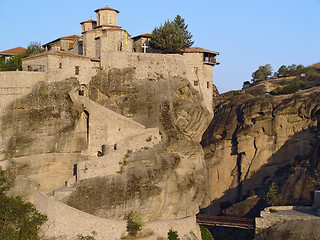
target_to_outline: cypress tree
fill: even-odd
[[[194,43],[195,42],[191,40],[193,36],[187,29],[188,25],[189,24],[185,24],[185,20],[179,15],[177,15],[174,20],[174,22],[176,25],[176,26],[182,30],[184,36],[184,40],[183,43],[182,48],[187,48],[191,47]]]
[[[151,35],[151,43],[154,47],[162,50],[168,53],[175,53],[180,52],[183,45],[184,40],[184,36],[182,30],[179,28],[177,26],[174,22],[167,20],[164,24],[159,27],[156,27],[153,31]]]

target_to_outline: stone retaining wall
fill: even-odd
[[[36,189],[34,196],[34,203],[39,211],[47,215],[49,219],[42,228],[43,232],[46,238],[54,237],[66,240],[76,240],[78,234],[82,234],[84,236],[91,235],[94,230],[97,234],[95,237],[96,240],[119,240],[126,232],[126,221],[119,221],[102,218],[88,214],[54,200]],[[196,218],[194,216],[176,220],[147,222],[143,229],[153,232],[151,236],[145,239],[151,240],[162,239],[166,239],[169,228],[177,231],[181,240],[192,240],[201,239],[199,227],[196,223]]]
[[[266,229],[276,224],[282,223],[283,222],[287,220],[303,220],[318,219],[318,217],[313,215],[308,216],[304,215],[305,216],[293,215],[279,214],[278,212],[274,213],[270,213],[270,209],[273,209],[277,211],[302,210],[307,211],[316,210],[312,207],[304,206],[274,206],[272,207],[268,207],[264,209],[264,210],[260,212],[260,217],[255,218],[256,232]]]

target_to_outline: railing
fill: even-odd
[[[217,226],[230,227],[248,229],[254,229],[255,227],[255,220],[253,219],[242,218],[234,217],[217,216],[203,215],[199,215],[195,218],[198,224],[209,225]]]

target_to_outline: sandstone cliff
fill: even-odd
[[[207,164],[209,185],[207,201],[203,206],[209,206],[204,210],[211,213],[220,213],[220,207],[224,208],[231,204],[244,200],[251,193],[262,196],[271,181],[275,181],[278,185],[282,186],[283,204],[312,204],[312,192],[318,183],[318,177],[315,170],[319,167],[320,106],[320,87],[315,87],[303,90],[293,94],[273,96],[268,93],[278,85],[267,81],[245,90],[226,93],[214,98],[215,106],[215,117],[204,134],[202,142],[205,152],[205,159]],[[253,201],[252,208],[258,201]]]
[[[120,172],[110,175],[101,173],[96,176],[76,182],[74,186],[67,189],[71,194],[63,199],[64,202],[80,210],[99,216],[112,219],[124,219],[127,214],[134,210],[139,211],[146,220],[176,219],[188,216],[194,216],[198,211],[207,188],[204,155],[200,142],[203,133],[213,117],[203,104],[203,100],[186,79],[175,77],[168,79],[163,78],[139,80],[135,79],[135,68],[111,69],[108,74],[101,72],[92,80],[87,88],[89,98],[102,106],[112,110],[148,128],[159,128],[161,142],[153,147],[143,147],[139,150],[128,149],[121,160],[114,164],[121,165]],[[46,193],[61,192],[58,188],[69,182],[76,170],[75,165],[82,161],[98,161],[97,156],[87,153],[89,130],[82,118],[86,107],[76,102],[72,95],[77,94],[81,86],[76,79],[69,79],[62,82],[48,84],[43,82],[38,83],[30,94],[13,102],[7,109],[1,118],[2,138],[2,161],[11,171],[15,178],[15,185],[11,193],[30,197],[34,187]],[[90,135],[95,134],[94,126],[90,124]],[[99,129],[107,134],[111,130]],[[98,110],[89,114],[93,114],[100,115]],[[145,138],[146,146],[150,139]]]
[[[173,219],[193,215],[197,213],[206,190],[206,173],[202,147],[199,142],[212,117],[203,105],[200,96],[189,84],[185,79],[178,78],[166,79],[147,79],[143,81],[136,81],[133,68],[125,69],[112,69],[107,76],[103,71],[89,83],[89,98],[109,108],[150,128],[156,127],[160,129],[162,143],[153,148],[145,148],[140,151],[128,154],[125,160],[126,163],[121,173],[117,175],[94,178],[81,182],[76,189],[66,201],[70,205],[79,209],[99,216],[120,219],[133,210],[139,210],[148,220],[163,219]]]

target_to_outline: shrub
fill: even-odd
[[[92,237],[91,235],[83,236],[82,234],[78,234],[77,236],[78,240],[95,240],[95,237],[94,236],[98,234],[94,231],[92,233]]]
[[[171,229],[170,229],[168,233],[168,239],[171,240],[180,240],[179,235],[178,237],[178,232]]]
[[[272,183],[269,189],[264,198],[267,202],[268,204],[273,206],[276,205],[280,204],[282,198],[279,192],[279,189],[275,182],[272,182]]]
[[[251,189],[248,193],[248,197],[252,197],[256,195],[254,194],[256,194],[254,189]]]
[[[144,224],[142,218],[138,212],[136,211],[134,211],[130,213],[127,218],[127,224],[126,228],[129,235],[136,236],[139,230],[140,231],[141,231]]]
[[[209,230],[205,227],[201,225],[200,224],[201,238],[203,240],[214,240],[214,237],[213,239],[212,235]]]
[[[269,211],[271,213],[277,213],[278,211],[278,210],[270,208]]]
[[[2,170],[0,166],[0,239],[20,240],[25,239],[39,240],[40,227],[47,220],[47,216],[44,215],[38,212],[32,203],[23,201],[21,197],[9,197],[5,195],[5,191],[9,189],[11,185],[3,170]]]

